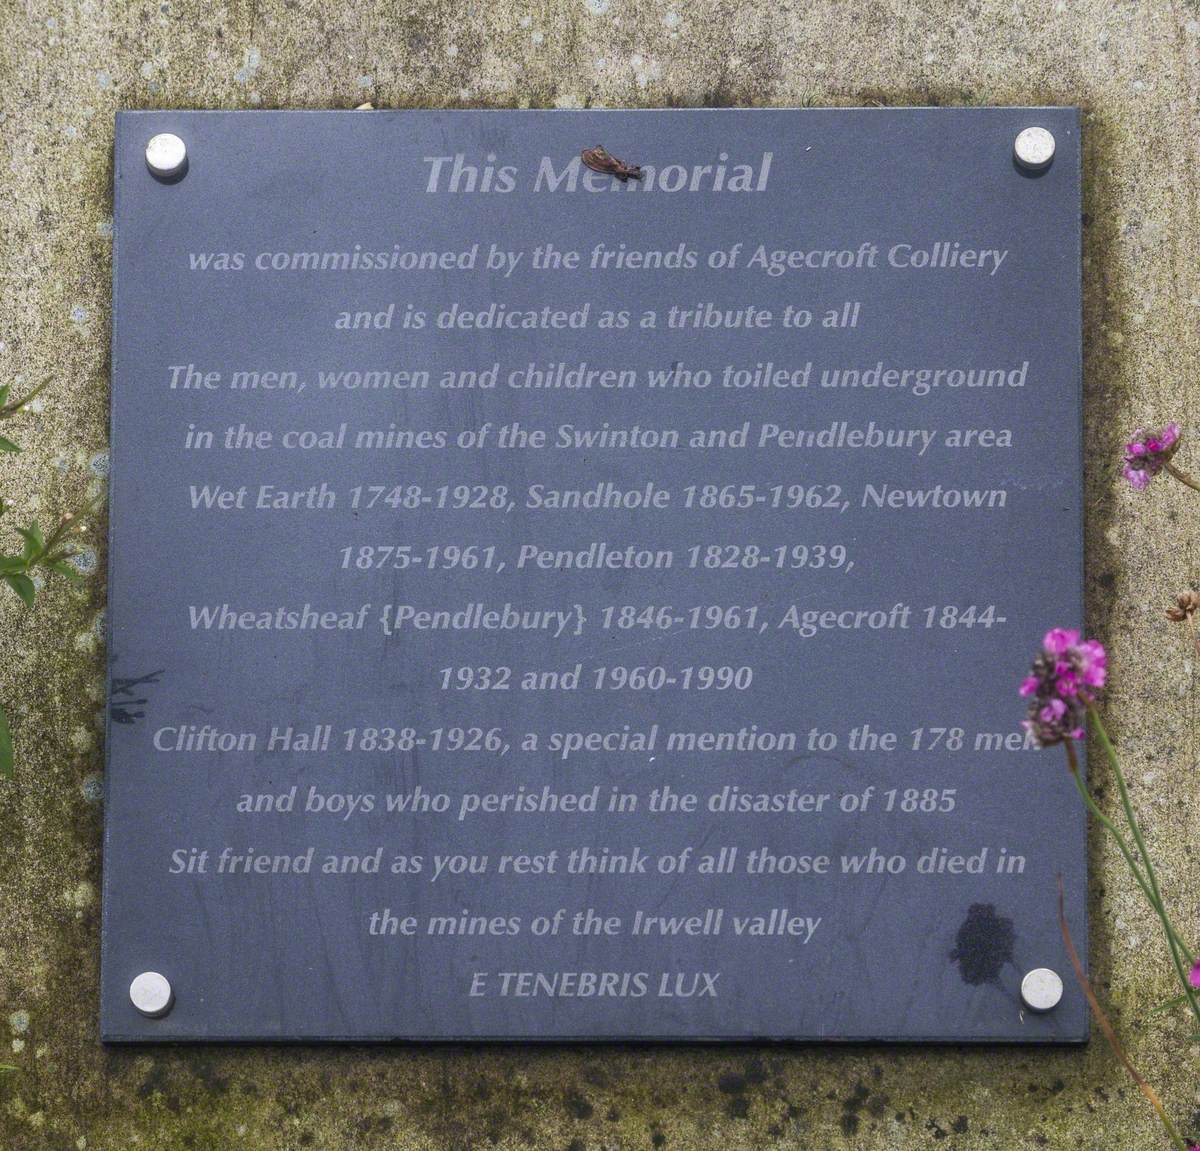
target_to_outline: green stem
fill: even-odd
[[[1094,703],[1089,699],[1087,703],[1088,713],[1116,780],[1123,809],[1145,870],[1145,876],[1152,894],[1151,902],[1163,925],[1176,971],[1194,1017],[1200,1023],[1200,1002],[1180,955],[1181,949],[1190,964],[1194,961],[1190,950],[1181,946],[1166,909],[1162,896],[1155,869],[1131,803],[1120,763]]]
[[[1067,742],[1066,747],[1073,780],[1089,812],[1109,833],[1119,848],[1132,874],[1149,903],[1154,907],[1155,903],[1153,892],[1119,829],[1100,807],[1089,791],[1079,771],[1073,747]],[[1190,952],[1185,942],[1180,939],[1172,926],[1167,926],[1179,947],[1190,956]]]
[[[1193,1151],[1185,1143],[1169,1117],[1157,1094],[1134,1065],[1119,1040],[1110,1020],[1104,1011],[1086,974],[1070,932],[1065,913],[1065,893],[1062,876],[1058,876],[1058,914],[1061,933],[1073,969],[1093,1014],[1112,1050],[1139,1089],[1155,1110],[1167,1134],[1180,1151]],[[1068,743],[1068,756],[1074,769],[1077,765]]]
[[[1157,1108],[1160,1119],[1168,1135],[1182,1151],[1193,1151],[1192,1145],[1185,1143],[1164,1110]]]
[[[25,408],[42,392],[47,388],[52,381],[48,379],[39,384],[19,400],[8,403],[0,406],[0,420],[11,418],[18,414]]]
[[[1153,903],[1152,891],[1141,872],[1141,867],[1135,859],[1119,829],[1099,806],[1087,787],[1078,768],[1077,758],[1073,746],[1069,741],[1063,744],[1066,749],[1072,778],[1087,808],[1092,815],[1110,834],[1118,846],[1130,870],[1147,899]]]
[[[1197,481],[1188,474],[1170,463],[1166,463],[1164,467],[1167,472],[1177,480],[1193,490],[1200,492],[1200,482]]]
[[[1132,874],[1149,903],[1153,906],[1155,901],[1152,889],[1143,875],[1141,867],[1120,830],[1111,819],[1100,807],[1088,789],[1078,769],[1078,764],[1073,745],[1065,741],[1064,746],[1067,753],[1071,776],[1082,799],[1091,815],[1108,831],[1120,850]]]

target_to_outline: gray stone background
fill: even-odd
[[[118,108],[380,107],[956,104],[1079,104],[1085,111],[1085,300],[1089,630],[1111,646],[1113,671],[1108,710],[1181,927],[1198,935],[1196,670],[1183,629],[1164,622],[1163,607],[1196,576],[1198,497],[1162,480],[1138,497],[1117,480],[1118,445],[1135,424],[1177,418],[1194,434],[1200,342],[1200,9],[1196,0],[947,0],[923,4],[894,0],[605,0],[376,3],[327,0],[73,0],[0,0],[0,383],[55,382],[17,432],[27,451],[0,459],[0,488],[15,501],[14,519],[36,512],[45,521],[103,491],[107,429],[112,117]],[[0,602],[0,695],[12,714],[19,759],[17,781],[0,785],[0,1060],[18,1068],[0,1079],[0,1148],[13,1151],[450,1148],[799,1148],[805,1151],[1047,1148],[1095,1151],[1167,1147],[1153,1115],[1098,1035],[1087,1050],[757,1047],[102,1050],[97,1041],[104,569],[103,522],[91,529],[93,573],[80,589],[52,582],[29,613],[6,590]],[[1198,1052],[1185,1016],[1149,1014],[1172,989],[1164,949],[1115,852],[1093,834],[1092,961],[1097,985],[1136,1060],[1187,1131],[1200,1137]],[[1056,529],[1050,520],[1029,524],[1029,547]],[[1185,444],[1180,462],[1200,471],[1200,448]],[[1046,753],[1046,772],[1064,770],[1061,755]]]

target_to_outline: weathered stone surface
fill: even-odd
[[[1078,103],[1085,109],[1085,274],[1090,630],[1113,646],[1110,714],[1181,925],[1194,929],[1200,885],[1193,843],[1199,794],[1195,671],[1183,629],[1163,621],[1163,607],[1196,576],[1198,505],[1181,487],[1160,482],[1140,498],[1119,485],[1114,464],[1120,439],[1134,424],[1179,417],[1194,434],[1200,342],[1200,10],[1194,0],[907,4],[612,0],[335,4],[325,0],[2,4],[0,9],[0,381],[56,381],[37,410],[18,426],[27,451],[0,461],[3,493],[47,520],[101,491],[105,469],[112,125],[117,107],[528,106]],[[0,599],[0,694],[12,713],[20,760],[17,782],[0,785],[0,1060],[18,1068],[0,1079],[0,1146],[15,1149],[174,1149],[589,1148],[1021,1149],[1165,1147],[1155,1119],[1098,1036],[1088,1050],[658,1049],[218,1049],[103,1051],[96,1041],[99,914],[103,547],[96,541],[96,571],[80,590],[51,582],[31,613]],[[1172,989],[1164,953],[1116,853],[1095,836],[1092,957],[1097,981],[1137,1061],[1187,1130],[1200,1135],[1191,1029],[1184,1017],[1147,1014]],[[1030,548],[1055,523],[1030,524]],[[1061,757],[1046,752],[1046,772],[1063,770]]]

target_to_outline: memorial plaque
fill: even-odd
[[[105,1040],[752,1039],[1071,1042],[1086,1038],[1087,1018],[1058,930],[1058,876],[1076,941],[1086,941],[1085,819],[1060,755],[1027,744],[1017,687],[1045,630],[1081,622],[1080,118],[1073,108],[574,112],[122,113],[116,133],[110,643],[102,1032]]]

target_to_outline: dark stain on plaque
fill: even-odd
[[[110,712],[113,722],[120,724],[134,724],[145,715],[144,710],[137,710],[149,702],[148,698],[141,695],[133,689],[157,684],[165,669],[160,669],[145,675],[126,678],[113,677],[110,692]]]
[[[971,904],[965,919],[957,932],[954,949],[949,957],[958,964],[963,981],[971,986],[996,981],[1003,967],[1012,960],[1015,935],[1012,919],[997,915],[994,904]]]

